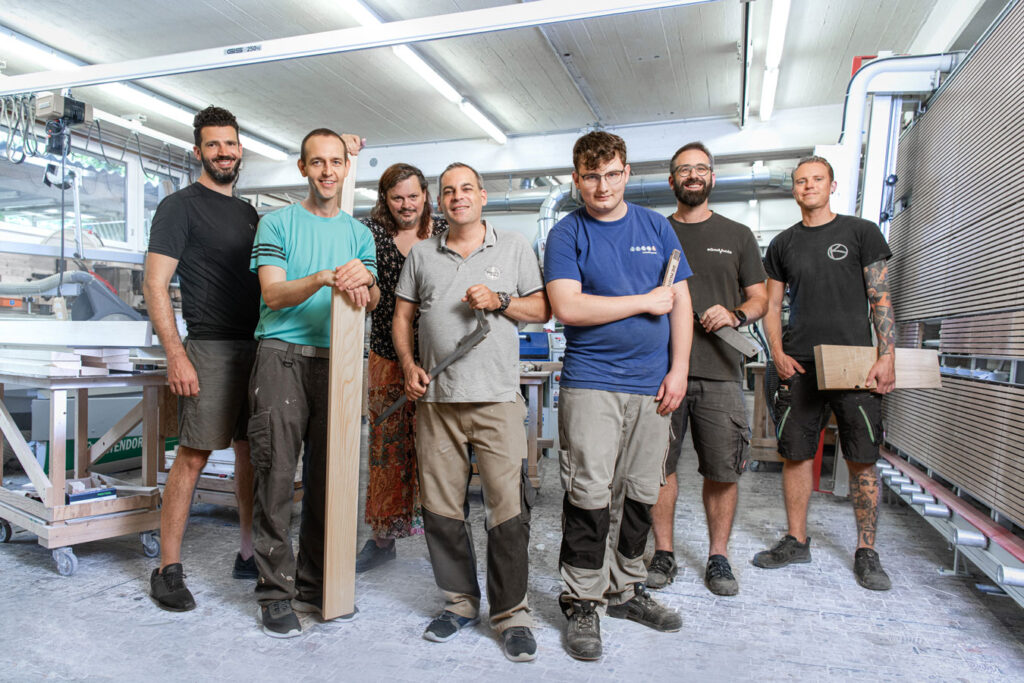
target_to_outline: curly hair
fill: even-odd
[[[621,158],[623,164],[627,164],[626,147],[624,140],[619,136],[603,131],[593,131],[582,136],[575,143],[573,149],[573,162],[576,172],[586,169],[593,169],[611,161],[617,156]]]
[[[421,190],[425,196],[424,206],[417,231],[417,235],[421,240],[430,236],[432,227],[432,205],[427,182],[421,170],[414,166],[403,163],[396,163],[387,168],[379,179],[376,203],[370,214],[371,218],[386,229],[391,236],[398,234],[398,228],[387,203],[387,193],[398,184],[410,178],[416,177]]]
[[[239,127],[236,118],[231,112],[223,108],[213,106],[210,106],[198,112],[193,119],[194,137],[194,142],[197,147],[201,146],[202,140],[201,132],[204,127],[218,127],[229,126],[233,127],[238,135]]]

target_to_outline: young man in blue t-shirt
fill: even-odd
[[[330,129],[315,129],[303,139],[298,167],[311,188],[305,200],[268,214],[260,222],[253,247],[251,267],[259,277],[262,294],[256,338],[260,340],[250,386],[251,415],[248,431],[255,474],[254,547],[260,577],[256,588],[261,624],[266,635],[287,638],[302,632],[293,608],[303,611],[320,611],[322,606],[331,290],[337,287],[356,305],[372,311],[378,301],[374,239],[367,228],[340,209],[341,188],[349,167],[345,140]],[[302,454],[304,496],[297,560],[293,553],[289,532],[296,466]]]
[[[545,252],[545,280],[554,315],[564,323],[567,343],[562,375],[559,420],[562,482],[565,490],[560,570],[567,587],[558,600],[568,619],[566,649],[573,658],[588,660],[600,658],[602,650],[597,606],[607,604],[607,616],[630,619],[660,631],[678,631],[682,624],[679,615],[656,602],[646,591],[643,555],[651,522],[650,511],[658,497],[669,440],[670,416],[685,396],[692,331],[692,311],[686,279],[692,274],[684,257],[670,286],[661,285],[672,251],[682,249],[667,219],[653,211],[626,203],[623,198],[630,171],[623,139],[605,132],[592,132],[578,139],[573,149],[574,180],[585,206],[562,219],[549,234]]]

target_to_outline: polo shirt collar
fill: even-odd
[[[497,238],[495,229],[483,219],[485,230],[485,236],[482,245],[472,252],[474,253],[484,248],[495,246]],[[440,236],[440,249],[443,251],[452,251],[447,246],[447,240],[451,228],[449,226]]]

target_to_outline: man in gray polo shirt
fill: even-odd
[[[551,316],[538,263],[526,239],[518,233],[499,232],[480,219],[487,197],[478,172],[462,163],[452,163],[440,177],[440,202],[450,227],[447,231],[416,244],[410,251],[399,278],[393,324],[394,345],[403,371],[407,398],[421,402],[417,412],[416,441],[425,534],[436,581],[446,600],[445,610],[428,625],[423,638],[442,643],[456,636],[460,629],[478,622],[480,596],[465,493],[471,469],[466,447],[473,445],[486,503],[488,593],[491,626],[500,633],[505,656],[514,661],[530,661],[537,655],[527,596],[530,510],[526,495],[532,491],[523,476],[522,461],[526,454],[524,401],[518,391],[518,322],[544,322]],[[483,311],[491,329],[484,339],[432,381],[427,370],[454,350],[458,341],[476,328],[475,310]],[[412,323],[418,311],[421,367],[414,361]]]

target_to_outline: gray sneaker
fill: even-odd
[[[706,587],[714,594],[724,596],[732,596],[737,594],[739,590],[738,582],[732,572],[730,563],[725,556],[718,554],[709,557],[704,578]]]
[[[423,637],[428,640],[435,642],[446,642],[457,636],[461,629],[480,623],[479,617],[475,618],[471,618],[460,616],[448,610],[444,610],[440,615],[433,619],[424,632]]]
[[[565,641],[565,648],[568,654],[577,660],[590,661],[599,659],[602,655],[602,646],[600,630],[600,618],[596,610],[596,602],[588,600],[570,600],[564,593],[559,600],[560,606],[568,620]]]
[[[301,635],[301,626],[293,610],[289,600],[279,600],[258,607],[257,616],[262,626],[262,630],[266,635],[276,638],[291,638]]]
[[[537,658],[537,645],[530,628],[522,626],[507,628],[501,634],[503,652],[510,661],[518,662],[531,661]]]
[[[753,564],[758,567],[772,569],[795,563],[807,563],[811,562],[810,545],[811,539],[808,535],[806,543],[800,543],[791,535],[787,534],[769,550],[758,552],[753,559]]]
[[[672,583],[677,575],[678,569],[674,554],[670,551],[664,551],[656,550],[647,569],[647,576],[646,583],[647,587],[654,589],[660,589]]]
[[[682,619],[678,613],[665,607],[659,603],[648,593],[644,584],[638,583],[634,585],[635,594],[633,598],[624,603],[608,606],[606,612],[609,617],[631,620],[659,631],[668,632],[679,631],[682,625]]]
[[[860,548],[855,552],[854,572],[858,584],[867,589],[879,591],[889,590],[892,582],[882,567],[877,552],[869,548]]]

